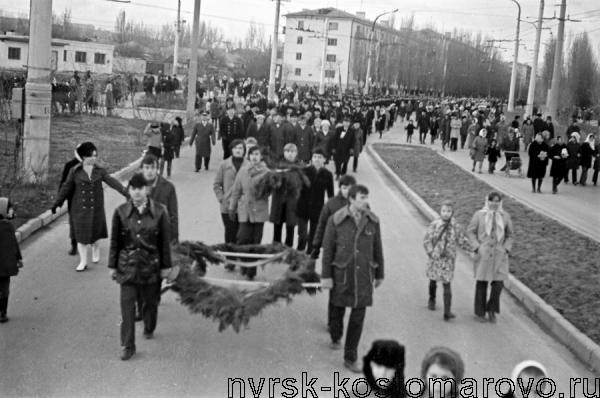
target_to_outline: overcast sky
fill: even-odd
[[[392,0],[292,0],[282,2],[281,23],[285,22],[284,13],[331,6],[350,12],[365,11],[369,20],[384,11],[399,8],[397,19],[414,14],[417,26],[435,25],[439,31],[450,31],[455,28],[484,33],[497,39],[510,40],[514,38],[516,25],[517,6],[510,0],[423,0],[419,2]],[[101,28],[112,29],[117,13],[125,9],[128,17],[151,26],[159,27],[167,22],[176,20],[177,0],[131,0],[130,5],[102,0],[53,0],[53,12],[60,15],[66,7],[72,9],[72,22],[93,24]],[[251,20],[264,26],[267,36],[273,34],[275,3],[270,0],[202,0],[201,18],[222,29],[227,39],[242,38]],[[567,46],[570,35],[587,30],[592,40],[596,54],[600,54],[600,0],[567,0],[567,15],[582,22],[566,22]],[[521,23],[522,46],[519,51],[519,62],[531,63],[535,37],[535,28],[529,23]],[[29,0],[0,0],[0,8],[4,15],[28,14]],[[533,22],[538,15],[539,0],[519,0],[522,7],[522,18]],[[546,0],[545,17],[558,16],[560,0]],[[194,0],[182,0],[182,18],[191,23]],[[505,42],[497,44],[506,49],[504,54],[507,60],[512,60],[514,43]],[[557,32],[557,20],[546,20],[543,25]],[[542,45],[550,36],[550,31],[545,29],[542,33]]]

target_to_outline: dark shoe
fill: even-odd
[[[354,373],[362,373],[362,370],[358,364],[358,362],[356,361],[352,362],[345,360],[344,361],[344,367]]]
[[[552,193],[555,194],[557,193],[557,189],[553,189]]]
[[[144,332],[143,335],[145,339],[149,340],[153,338],[153,333],[151,332]]]
[[[67,253],[72,256],[77,255],[77,250],[76,246],[72,246],[70,251]]]
[[[333,341],[329,343],[329,348],[333,350],[340,350],[342,348],[340,342],[338,341]],[[328,328],[329,330],[329,327]]]
[[[450,311],[449,313],[445,313],[443,318],[444,318],[445,321],[448,321],[457,317],[452,313]]]
[[[120,359],[124,361],[131,359],[131,358],[135,353],[135,348],[124,348],[121,354]]]
[[[541,189],[539,187],[537,190],[537,193],[542,193]]]
[[[6,314],[0,314],[0,323],[4,323],[8,322],[8,316],[7,318]]]
[[[494,312],[488,312],[489,321],[492,323],[496,323],[496,317]]]
[[[435,301],[433,300],[429,300],[428,305],[428,309],[434,311],[436,308]]]
[[[487,321],[488,320],[484,317],[486,316],[475,315],[475,320],[481,323],[486,323]]]

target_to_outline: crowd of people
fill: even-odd
[[[321,257],[321,287],[328,290],[327,326],[331,350],[343,350],[343,365],[353,372],[364,374],[374,390],[400,397],[407,396],[404,387],[404,347],[394,341],[376,341],[360,365],[358,349],[367,307],[372,306],[374,290],[384,281],[384,259],[380,219],[369,203],[369,189],[349,173],[349,159],[353,156],[352,171],[357,172],[359,156],[368,136],[381,137],[399,118],[408,120],[416,111],[416,126],[410,123],[405,127],[409,138],[418,127],[422,145],[428,133],[432,144],[439,138],[452,152],[468,146],[481,172],[481,152],[490,156],[490,149],[500,148],[506,152],[519,152],[518,126],[509,125],[494,103],[481,109],[473,101],[424,106],[417,101],[392,98],[334,100],[309,94],[300,101],[283,101],[278,105],[268,103],[259,93],[241,106],[228,97],[222,104],[214,96],[199,110],[188,144],[195,147],[194,171],[210,170],[212,149],[220,139],[224,155],[216,170],[213,187],[224,229],[225,244],[262,244],[265,222],[274,224],[272,240],[308,253],[315,260]],[[151,340],[156,327],[162,280],[172,278],[171,244],[178,243],[179,230],[176,188],[170,180],[173,159],[178,158],[186,135],[180,118],[149,124],[143,132],[148,141],[140,172],[135,173],[125,187],[97,165],[98,150],[91,141],[76,147],[75,158],[66,164],[53,213],[67,200],[69,209],[71,254],[80,256],[76,272],[87,270],[90,250],[93,264],[100,261],[98,241],[109,237],[103,202],[103,182],[127,198],[113,213],[108,264],[110,276],[121,285],[121,359],[128,360],[136,354],[135,320],[143,321],[144,337]],[[427,255],[428,308],[436,311],[436,293],[438,281],[443,285],[443,320],[450,321],[457,316],[451,311],[453,277],[458,246],[471,254],[474,262],[475,289],[474,312],[476,321],[495,323],[500,310],[500,296],[508,273],[513,231],[510,215],[502,207],[502,194],[495,192],[486,194],[483,209],[476,211],[465,229],[453,217],[456,204],[444,201],[438,218],[429,225],[422,244]],[[23,264],[11,227],[4,219],[9,217],[10,204],[0,200],[0,235],[3,250],[0,256],[0,322],[7,322],[8,282]],[[445,347],[434,347],[426,356],[422,365],[421,379],[446,378],[453,380],[450,386],[440,382],[435,391],[422,391],[438,397],[457,387],[466,371],[459,354]],[[273,171],[288,175],[297,185],[295,190],[283,184],[266,195],[257,194],[266,174]],[[547,375],[544,367],[534,361],[518,365],[512,378],[528,376],[539,379]],[[543,134],[535,132],[535,140],[528,143],[531,158],[544,152]],[[250,280],[256,277],[257,269],[245,267],[240,271]],[[344,314],[350,308],[349,320],[344,334]],[[390,383],[376,382],[385,377]],[[163,177],[166,164],[167,178]]]

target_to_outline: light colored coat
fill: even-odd
[[[259,165],[255,166],[250,164],[240,169],[235,179],[229,204],[229,211],[237,211],[239,222],[262,223],[268,221],[269,217],[268,198],[262,199],[257,198],[255,192],[256,186],[259,180],[270,171],[262,161]]]
[[[467,236],[472,247],[479,250],[474,259],[474,275],[476,280],[481,281],[506,281],[508,276],[509,268],[508,252],[512,251],[513,237],[513,227],[510,215],[502,210],[499,210],[504,222],[504,237],[500,243],[491,237],[486,233],[485,218],[486,211],[482,209],[475,213],[467,229]]]
[[[426,275],[428,279],[448,283],[453,279],[456,260],[457,246],[469,251],[471,249],[463,229],[461,225],[455,222],[453,217],[448,223],[440,218],[431,222],[424,238],[424,248],[429,258]]]
[[[232,157],[229,157],[220,164],[215,177],[213,188],[220,205],[220,210],[221,214],[228,214],[230,200],[235,179],[238,172],[232,162]],[[240,168],[240,170],[248,164],[245,158]]]

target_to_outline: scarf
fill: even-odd
[[[239,170],[244,160],[243,156],[242,158],[240,158],[232,157],[232,163],[236,170],[236,171],[240,171]]]
[[[594,137],[593,133],[592,135],[591,133],[586,139],[585,143],[586,142],[587,142],[593,152],[595,149],[595,141],[593,141],[590,139]]]
[[[504,231],[505,229],[504,220],[502,216],[503,209],[502,208],[502,203],[501,201],[498,208],[496,211],[492,211],[489,207],[489,203],[486,197],[485,204],[483,209],[485,217],[485,231],[488,236],[492,236],[492,228],[495,222],[496,238],[498,242],[502,242],[504,238]]]

